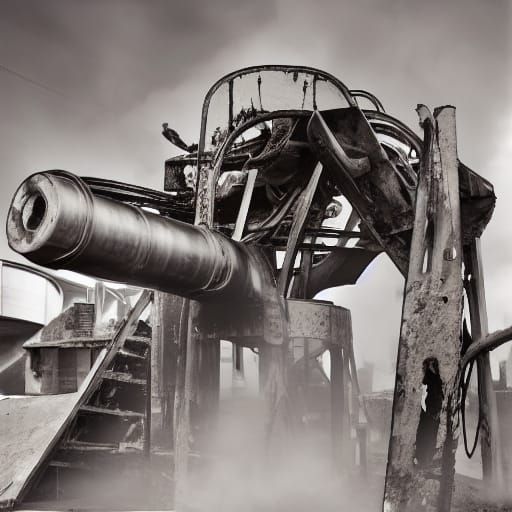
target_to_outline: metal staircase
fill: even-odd
[[[125,483],[124,499],[131,500],[131,492],[138,488],[137,475],[142,474],[147,465],[150,443],[150,397],[150,361],[151,329],[143,322],[138,319],[151,300],[151,292],[145,291],[110,340],[106,341],[87,379],[78,392],[80,396],[72,412],[69,416],[62,434],[41,464],[24,502],[41,506],[42,502],[54,499],[63,502],[81,500],[86,497],[91,506],[104,506],[110,490],[120,504],[124,501],[120,494],[120,481]],[[108,483],[110,489],[101,489]]]

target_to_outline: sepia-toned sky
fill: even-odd
[[[201,102],[209,86],[223,74],[248,65],[275,63],[307,65],[323,69],[339,77],[351,88],[369,89],[381,99],[388,112],[417,130],[416,104],[421,102],[433,107],[444,104],[456,105],[459,157],[469,166],[494,183],[498,200],[495,215],[482,240],[491,331],[512,324],[512,97],[511,58],[512,4],[509,0],[459,0],[449,1],[371,0],[343,1],[263,0],[247,2],[239,0],[136,1],[125,0],[0,0],[0,222],[4,224],[9,202],[18,184],[31,172],[53,168],[67,169],[82,175],[101,176],[156,188],[163,187],[163,161],[177,152],[160,136],[161,122],[168,122],[188,141],[197,141]],[[323,294],[352,310],[357,360],[377,363],[376,380],[388,388],[396,357],[403,279],[383,255],[364,274],[359,285]],[[22,260],[8,248],[2,228],[0,236],[0,258]],[[495,353],[494,362],[508,354],[508,346]]]

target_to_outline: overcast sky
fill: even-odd
[[[0,218],[5,221],[8,204],[18,184],[31,172],[59,167],[83,175],[101,176],[156,188],[163,187],[163,160],[176,153],[160,134],[161,123],[167,121],[187,140],[197,142],[201,101],[209,86],[223,74],[248,65],[275,63],[308,65],[329,71],[351,87],[371,90],[382,100],[388,112],[417,130],[416,103],[424,103],[432,107],[448,103],[456,106],[459,156],[469,166],[494,183],[498,200],[496,213],[482,239],[491,330],[512,324],[512,202],[511,1],[503,0],[412,1],[408,0],[307,1],[295,0],[264,1],[218,0],[214,1],[46,0],[0,0]],[[329,297],[352,309],[357,359],[378,362],[378,378],[387,384],[396,359],[403,280],[383,255],[367,270],[359,285],[328,293]],[[0,258],[20,260],[7,246],[3,228],[0,237]],[[509,348],[498,351],[497,359],[505,357]],[[5,68],[36,82],[39,86],[9,72]]]

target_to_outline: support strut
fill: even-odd
[[[425,144],[416,199],[416,211],[407,281],[405,289],[399,345],[391,431],[383,508],[384,512],[440,512],[450,510],[454,474],[455,452],[457,440],[455,426],[459,377],[460,341],[463,285],[461,276],[462,256],[455,122],[455,109],[449,106],[436,109],[433,117],[424,106],[418,108],[425,134]]]

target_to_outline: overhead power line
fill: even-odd
[[[43,83],[33,79],[29,77],[10,68],[0,64],[0,70],[10,74],[32,85],[62,97],[67,98],[67,95],[60,91],[54,88]]]

